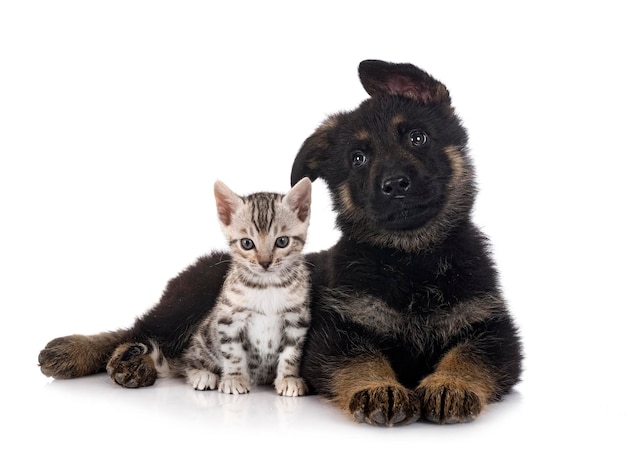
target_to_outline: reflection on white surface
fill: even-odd
[[[288,452],[341,452],[351,455],[356,452],[370,455],[403,452],[413,447],[423,452],[445,455],[455,452],[468,456],[502,456],[502,449],[513,447],[520,455],[532,452],[558,452],[563,449],[596,450],[603,456],[620,455],[610,440],[596,441],[592,436],[613,437],[623,422],[623,414],[612,415],[613,419],[594,432],[584,420],[571,415],[559,416],[559,412],[570,408],[575,386],[559,386],[558,381],[524,382],[500,403],[490,405],[486,412],[473,423],[441,426],[423,422],[392,428],[385,428],[356,423],[317,396],[281,397],[269,386],[255,386],[249,394],[236,396],[213,391],[197,392],[181,379],[159,379],[154,386],[138,389],[127,389],[117,386],[105,374],[70,380],[50,380],[37,373],[32,366],[28,369],[30,388],[12,386],[8,390],[15,393],[5,416],[10,418],[8,438],[0,447],[17,444],[23,451],[65,456],[108,455],[115,449],[123,455],[134,453],[176,454],[181,452],[204,454],[210,449],[230,449],[235,454],[274,455]]]
[[[128,441],[125,449],[139,452],[156,451],[178,452],[217,446],[236,446],[239,451],[265,455],[274,454],[273,446],[287,445],[308,450],[337,451],[387,451],[418,444],[424,449],[435,449],[444,442],[447,449],[463,450],[468,441],[480,440],[500,430],[515,428],[515,417],[522,407],[521,395],[515,391],[504,403],[493,405],[484,416],[470,424],[447,426],[419,423],[393,428],[381,428],[355,422],[317,396],[281,397],[270,386],[255,386],[249,394],[235,396],[212,391],[197,392],[181,379],[159,379],[154,386],[140,389],[127,389],[116,386],[105,374],[70,380],[42,381],[43,386],[30,391],[31,410],[20,410],[26,423],[22,430],[37,430],[38,440],[25,440],[25,448],[52,449],[53,453],[62,451],[68,455],[81,455],[82,449],[96,445],[103,453],[112,435]]]

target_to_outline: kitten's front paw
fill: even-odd
[[[108,363],[106,368],[107,372],[114,382],[124,387],[131,388],[145,387],[154,384],[157,378],[157,371],[153,360],[148,354],[148,349],[145,344],[137,343],[128,343],[121,345],[115,350]]]
[[[306,394],[308,390],[306,385],[303,379],[299,377],[287,377],[283,378],[277,378],[274,383],[276,390],[279,395],[293,397],[302,396]]]
[[[241,376],[235,376],[231,377],[226,377],[221,380],[219,384],[219,391],[223,393],[230,394],[247,394],[250,390],[250,384],[248,380]]]
[[[194,389],[203,391],[206,390],[212,390],[216,389],[219,381],[219,376],[207,370],[190,369],[186,371],[186,375],[188,383],[191,384]]]

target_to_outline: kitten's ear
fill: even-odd
[[[296,213],[300,221],[305,222],[308,218],[310,214],[311,196],[312,185],[311,181],[307,176],[298,181],[285,196],[283,200],[291,211]]]
[[[220,181],[215,181],[214,190],[218,214],[220,221],[226,226],[230,225],[233,215],[242,203],[242,199],[222,182]]]
[[[425,72],[411,64],[403,63],[397,64],[376,60],[365,60],[359,64],[359,75],[361,82],[367,93],[374,96],[381,94],[391,94],[409,97],[422,104],[451,103],[447,88],[441,83]]]

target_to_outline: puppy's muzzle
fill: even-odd
[[[398,176],[387,177],[382,180],[381,188],[382,194],[390,198],[400,199],[405,197],[407,192],[411,186],[411,180],[407,176],[403,175],[396,175]]]

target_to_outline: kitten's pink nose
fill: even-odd
[[[259,264],[265,269],[263,270],[268,270],[269,266],[271,265],[271,261],[259,261]]]

